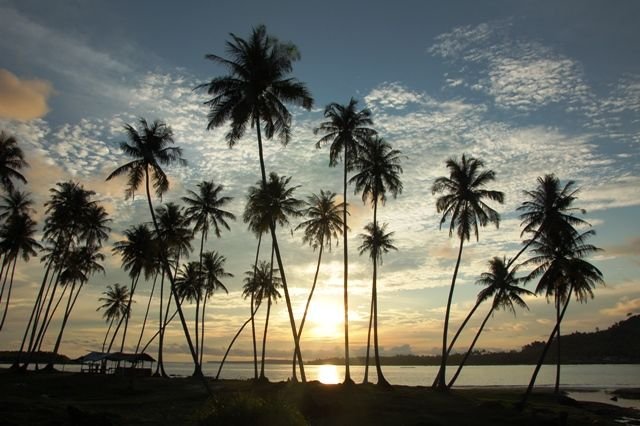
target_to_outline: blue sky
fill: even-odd
[[[631,1],[501,2],[371,2],[226,2],[0,1],[0,128],[17,136],[32,166],[27,173],[41,220],[48,189],[57,181],[76,179],[95,191],[114,217],[112,242],[120,239],[127,225],[149,220],[144,198],[124,202],[123,181],[103,182],[108,173],[125,161],[117,146],[124,138],[122,127],[140,117],[163,119],[172,126],[190,166],[169,170],[173,185],[165,200],[177,200],[204,178],[222,184],[234,201],[229,209],[240,215],[246,189],[260,177],[254,135],[250,134],[230,151],[223,140],[224,129],[206,132],[205,96],[191,89],[225,71],[203,57],[207,53],[223,54],[230,31],[244,38],[256,24],[265,24],[272,35],[295,42],[303,57],[295,64],[294,75],[307,84],[317,103],[311,113],[294,109],[293,141],[285,148],[271,141],[264,152],[268,169],[292,177],[301,198],[325,188],[341,192],[341,170],[328,168],[328,149],[315,150],[312,129],[322,121],[321,111],[328,102],[346,103],[352,96],[371,109],[378,132],[404,153],[404,192],[381,209],[380,216],[394,232],[399,251],[388,255],[380,271],[381,344],[386,352],[432,353],[437,349],[457,243],[440,230],[430,188],[434,178],[446,174],[444,160],[466,153],[480,158],[498,174],[495,188],[506,192],[507,202],[496,209],[504,216],[499,230],[487,228],[465,248],[453,310],[453,321],[458,323],[473,304],[477,287],[473,284],[492,256],[513,256],[519,248],[519,221],[514,209],[522,202],[522,190],[534,188],[536,177],[551,172],[582,187],[577,205],[586,209],[598,236],[592,240],[606,251],[591,260],[603,271],[608,286],[596,290],[596,299],[569,309],[565,330],[587,331],[607,326],[640,309],[640,229],[636,223],[640,207],[640,55],[638,51],[640,4]],[[209,311],[207,357],[216,358],[250,309],[240,296],[241,280],[252,259],[256,241],[236,222],[229,233],[206,244],[228,256],[228,270],[237,276],[228,282],[231,294],[214,296]],[[341,248],[328,255],[321,271],[317,305],[302,345],[307,358],[340,354]],[[62,351],[74,355],[97,347],[107,329],[94,308],[107,283],[128,282],[116,258],[108,256],[106,276],[94,276],[73,316]],[[548,335],[553,317],[553,307],[540,298],[530,300],[530,312],[495,314],[478,346],[489,349],[514,348]],[[350,241],[353,351],[359,352],[365,345],[370,264],[357,255],[358,233],[371,218],[371,210],[352,194]],[[15,298],[0,340],[0,349],[15,348],[42,273],[38,262],[19,265]],[[283,251],[296,309],[300,315],[313,276],[316,254],[301,244],[301,235],[282,231]],[[276,306],[269,355],[284,356],[291,351],[284,302]],[[172,330],[171,357],[179,359],[185,351],[178,327]],[[141,315],[149,285],[140,290],[134,315]],[[248,334],[239,344],[238,357],[249,352]]]

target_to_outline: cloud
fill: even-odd
[[[620,318],[625,316],[629,313],[636,314],[640,311],[640,298],[630,298],[626,296],[620,299],[616,304],[616,305],[610,308],[601,309],[599,312],[604,315]]]
[[[640,237],[633,237],[626,240],[621,244],[609,246],[605,248],[605,255],[609,256],[620,257],[630,257],[635,259],[636,263],[640,263]]]
[[[43,80],[36,79],[32,80],[22,80],[8,70],[0,68],[0,118],[22,120],[29,120],[42,117],[49,111],[47,101],[53,90],[50,82]]]

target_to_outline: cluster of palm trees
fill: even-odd
[[[342,202],[330,189],[309,196],[305,203],[296,198],[291,178],[266,169],[262,142],[277,137],[284,146],[290,141],[292,117],[287,103],[309,110],[314,103],[307,86],[289,75],[300,56],[296,46],[267,34],[265,26],[257,26],[246,40],[233,34],[226,45],[228,58],[211,54],[206,56],[229,72],[197,87],[210,95],[207,130],[229,125],[226,140],[231,148],[244,137],[248,127],[255,129],[261,179],[249,189],[242,218],[257,239],[255,260],[245,275],[244,296],[250,299],[250,315],[230,343],[220,368],[240,332],[251,322],[255,379],[265,378],[264,363],[271,305],[284,294],[293,340],[292,379],[306,381],[300,342],[322,261],[323,251],[343,236],[343,279],[345,383],[352,383],[349,352],[348,197],[349,183],[372,209],[373,217],[361,235],[360,254],[370,256],[373,275],[364,382],[368,382],[369,352],[372,331],[378,385],[389,385],[382,371],[379,351],[377,277],[383,254],[396,249],[387,224],[378,223],[378,206],[403,192],[401,153],[375,131],[371,111],[360,107],[354,98],[345,104],[331,103],[324,109],[324,119],[313,133],[320,135],[316,148],[329,144],[329,166],[342,164],[343,184]],[[144,185],[151,221],[125,229],[125,239],[114,244],[113,252],[121,256],[123,269],[129,272],[130,288],[116,283],[104,292],[100,308],[108,325],[102,348],[109,352],[121,328],[120,351],[124,350],[129,320],[140,276],[153,282],[135,352],[139,352],[156,284],[160,280],[158,329],[150,341],[159,338],[158,374],[164,375],[162,348],[166,326],[177,314],[198,375],[202,375],[207,300],[217,291],[228,291],[222,280],[231,276],[224,268],[226,259],[217,251],[205,251],[204,246],[211,232],[218,238],[236,216],[223,209],[232,199],[222,195],[223,187],[207,180],[182,198],[186,208],[170,202],[154,209],[152,191],[159,198],[169,190],[169,180],[162,166],[185,164],[180,147],[174,146],[173,131],[164,121],[147,122],[142,117],[136,125],[125,125],[127,140],[120,147],[131,160],[113,171],[106,179],[127,176],[125,198],[130,198]],[[554,300],[557,320],[549,340],[560,336],[560,325],[572,294],[582,301],[591,296],[593,287],[603,281],[601,272],[583,258],[599,249],[585,242],[594,232],[579,230],[587,224],[576,215],[582,211],[573,207],[577,192],[572,181],[562,186],[554,174],[539,178],[536,189],[524,193],[526,199],[519,208],[525,238],[522,249],[511,259],[493,257],[477,283],[483,286],[475,305],[449,342],[449,317],[465,242],[487,224],[499,225],[500,216],[490,203],[504,203],[504,193],[487,188],[496,178],[480,159],[464,155],[445,161],[449,175],[436,179],[432,187],[442,228],[448,221],[449,235],[457,234],[459,247],[448,296],[443,329],[442,362],[434,385],[443,390],[453,385],[489,318],[498,309],[527,308],[523,297],[531,293],[519,284],[538,279],[536,292]],[[45,206],[47,215],[44,227],[45,273],[21,344],[30,352],[38,351],[58,306],[64,304],[61,329],[53,351],[57,352],[67,321],[83,286],[94,272],[102,271],[100,250],[109,233],[107,213],[93,198],[94,193],[71,181],[57,184]],[[12,179],[27,182],[18,170],[26,165],[15,140],[2,134],[0,146],[0,181],[7,193],[0,208],[1,265],[2,299],[8,275],[7,309],[17,256],[27,259],[41,246],[32,238],[36,225],[30,218],[32,204],[27,194],[13,190]],[[303,315],[297,326],[277,234],[293,218],[302,217],[303,242],[318,250],[317,265]],[[491,305],[460,366],[447,384],[446,377],[447,358],[461,332],[482,303],[491,299]],[[267,307],[262,342],[262,360],[259,374],[255,316],[264,301]],[[270,261],[260,261],[260,249],[265,233],[271,240]],[[183,311],[184,299],[195,304],[195,317],[191,327]],[[199,236],[198,260],[180,264],[193,250],[192,241]],[[515,277],[520,266],[534,267],[526,276]],[[533,256],[519,264],[515,261],[528,250]]]

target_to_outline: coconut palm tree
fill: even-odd
[[[373,124],[370,109],[357,110],[357,101],[352,98],[347,105],[332,103],[326,106],[324,113],[325,120],[319,127],[314,129],[314,134],[320,133],[324,136],[315,144],[318,149],[325,144],[330,143],[330,159],[329,166],[336,167],[342,158],[343,164],[343,222],[347,228],[347,174],[352,168],[354,159],[358,157],[358,146],[364,144],[365,139],[377,134],[370,126]],[[344,264],[343,285],[344,313],[345,347],[345,383],[353,383],[350,373],[348,321],[348,255],[347,232],[343,232],[343,260]]]
[[[11,268],[10,278],[8,282],[5,305],[0,323],[0,331],[3,328],[9,308],[12,289],[17,260],[20,256],[25,262],[29,261],[31,256],[37,256],[36,250],[43,248],[35,239],[34,236],[36,232],[36,224],[27,213],[20,212],[20,213],[10,215],[7,219],[0,227],[0,252],[4,255],[3,264],[3,269],[6,269],[0,292],[0,304],[5,294],[5,287],[9,273],[9,268]]]
[[[14,190],[14,181],[18,181],[26,185],[27,180],[20,172],[20,170],[29,166],[24,159],[24,154],[22,150],[18,145],[15,137],[8,135],[3,130],[0,134],[0,185],[9,193]]]
[[[384,377],[381,367],[379,352],[378,326],[377,315],[378,311],[377,306],[377,266],[382,264],[382,255],[392,250],[398,250],[393,244],[392,236],[393,232],[386,233],[387,223],[381,226],[377,225],[372,222],[365,226],[366,233],[361,235],[362,243],[359,248],[360,255],[368,253],[373,265],[372,292],[373,314],[372,312],[374,337],[374,350],[378,380],[378,385],[389,387],[388,381]]]
[[[193,250],[191,243],[193,236],[193,232],[189,227],[183,208],[174,203],[168,203],[155,209],[158,225],[158,233],[155,239],[162,239],[167,249],[168,257],[168,261],[173,267],[172,273],[175,281],[179,267],[181,258],[183,254],[189,255]],[[165,377],[169,377],[164,368],[163,353],[165,328],[168,323],[168,316],[171,304],[171,297],[167,299],[165,309],[164,296],[165,269],[162,266],[159,250],[157,249],[158,241],[155,241],[156,245],[154,266],[160,277],[160,305],[159,309],[158,334],[159,338],[158,345],[158,357],[156,371],[153,375]]]
[[[293,68],[293,63],[301,57],[294,43],[280,41],[276,38],[267,34],[266,26],[258,26],[253,29],[250,37],[246,40],[230,33],[232,40],[226,44],[230,60],[210,53],[205,57],[224,67],[229,71],[228,75],[212,79],[210,82],[199,85],[196,89],[205,89],[212,98],[204,103],[211,109],[208,115],[208,129],[217,128],[230,121],[230,130],[225,136],[230,147],[242,138],[248,125],[256,128],[261,176],[263,185],[267,185],[267,176],[264,160],[262,142],[262,131],[268,140],[277,135],[283,144],[287,145],[291,136],[291,115],[285,104],[294,104],[310,111],[314,101],[304,84],[289,76]],[[304,366],[300,354],[299,342],[283,264],[274,227],[269,227],[281,276],[294,344],[298,356],[302,379],[305,382]]]
[[[489,318],[496,310],[502,309],[511,311],[514,315],[516,314],[515,305],[521,308],[529,310],[527,304],[521,297],[525,295],[532,295],[533,293],[519,286],[524,280],[523,278],[516,278],[515,274],[518,268],[516,267],[509,270],[507,261],[498,257],[494,257],[489,262],[489,272],[482,273],[476,284],[486,286],[479,293],[477,299],[479,304],[493,297],[493,302],[491,307],[481,324],[472,342],[459,365],[456,372],[449,382],[447,386],[451,388],[459,375],[473,349]]]
[[[129,294],[128,287],[116,283],[113,285],[108,285],[106,290],[102,292],[103,297],[98,299],[101,304],[96,310],[97,311],[104,310],[103,317],[109,325],[103,341],[102,352],[105,352],[106,342],[114,322],[124,316],[128,316],[130,312],[128,301],[129,299]]]
[[[497,191],[484,189],[486,185],[495,180],[495,173],[491,170],[480,171],[484,168],[484,163],[480,160],[463,154],[460,163],[452,158],[446,161],[446,166],[449,170],[449,177],[438,177],[432,187],[432,194],[445,193],[437,199],[436,206],[438,213],[443,213],[440,223],[440,228],[448,220],[450,221],[449,232],[450,238],[455,230],[460,240],[457,259],[454,270],[448,298],[443,330],[442,360],[439,372],[438,387],[442,389],[446,389],[447,338],[450,312],[453,294],[465,240],[469,240],[472,230],[479,240],[479,227],[492,223],[499,227],[500,215],[486,203],[485,200],[495,201],[502,204],[504,200],[504,193]]]
[[[186,165],[186,161],[182,157],[181,148],[168,146],[173,143],[173,131],[166,123],[156,120],[150,124],[144,119],[140,117],[138,129],[128,124],[124,126],[130,143],[122,142],[120,148],[133,160],[119,167],[108,176],[106,180],[123,175],[128,175],[128,180],[125,194],[126,198],[133,197],[135,192],[144,181],[149,209],[156,233],[158,233],[158,225],[152,203],[150,186],[152,183],[157,196],[160,197],[169,190],[169,181],[161,166],[175,164]],[[193,344],[185,317],[180,305],[178,296],[175,289],[175,282],[168,259],[167,249],[163,242],[159,240],[160,257],[162,261],[162,266],[171,283],[171,289],[185,336],[196,370],[201,371],[196,350]],[[211,392],[207,382],[203,379],[203,384],[209,394]]]
[[[223,186],[214,184],[213,181],[204,181],[198,184],[198,192],[188,191],[189,196],[181,198],[188,206],[186,213],[187,221],[195,223],[193,233],[201,231],[201,238],[199,255],[200,271],[203,274],[203,259],[204,243],[207,239],[210,227],[211,225],[215,236],[219,238],[221,235],[221,228],[230,229],[227,220],[235,220],[235,216],[231,213],[221,208],[228,204],[233,198],[219,195],[223,190]],[[196,323],[195,340],[196,348],[199,340],[198,326]],[[196,300],[196,310],[200,309],[200,300]]]
[[[586,302],[589,298],[593,298],[593,290],[596,285],[604,284],[603,276],[599,269],[584,259],[586,256],[602,250],[586,242],[587,238],[596,234],[592,229],[583,233],[575,232],[571,235],[567,233],[554,234],[542,233],[538,239],[531,244],[534,255],[523,264],[536,266],[527,277],[528,281],[539,277],[537,289],[554,289],[555,293],[561,295],[559,299],[562,306],[554,327],[545,345],[537,364],[525,394],[519,404],[519,408],[523,409],[533,389],[539,371],[549,349],[559,329],[573,294],[579,302]]]
[[[211,251],[203,253],[203,273],[204,287],[202,304],[200,349],[199,353],[200,357],[200,363],[202,366],[204,349],[205,325],[205,312],[208,299],[216,292],[221,290],[228,294],[228,289],[221,280],[233,277],[233,275],[225,270],[224,266],[226,262],[226,257],[221,255],[215,251]]]
[[[154,260],[155,260],[156,241],[153,233],[146,224],[132,226],[124,231],[125,240],[115,241],[112,252],[121,256],[123,269],[128,272],[131,281],[131,285],[129,293],[128,311],[131,311],[131,305],[138,283],[140,276],[144,273],[146,279],[148,279],[153,275],[155,268]],[[129,319],[129,315],[121,317],[108,349],[109,352],[116,335],[122,323],[124,322],[120,351],[124,350]]]
[[[299,224],[295,229],[303,229],[303,242],[309,244],[314,250],[318,249],[318,259],[313,282],[305,307],[298,331],[299,338],[301,338],[308,311],[316,286],[324,248],[326,246],[330,252],[332,245],[332,240],[337,240],[338,234],[342,234],[343,230],[343,222],[340,214],[343,210],[343,203],[336,203],[335,199],[336,195],[334,192],[321,190],[319,195],[315,194],[310,195],[306,202],[307,207],[303,213],[308,219]],[[293,369],[295,372],[296,358],[294,353],[293,364]]]
[[[354,161],[354,167],[357,172],[349,181],[355,185],[355,193],[362,192],[363,203],[371,198],[373,210],[373,226],[377,226],[377,214],[378,200],[384,205],[387,199],[386,195],[389,191],[395,199],[402,191],[403,187],[400,177],[402,170],[400,163],[400,151],[392,149],[391,145],[378,136],[372,136],[365,139],[358,156]],[[369,325],[364,383],[368,383],[369,348],[370,340],[371,317]],[[372,288],[372,312],[377,303],[377,294]],[[383,377],[382,384],[386,383]],[[381,371],[378,365],[377,370]]]

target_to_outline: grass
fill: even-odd
[[[558,400],[550,392],[534,393],[531,403],[523,413],[513,408],[523,392],[517,389],[489,389],[475,388],[442,393],[423,387],[395,386],[388,391],[372,385],[325,385],[315,382],[304,384],[283,382],[254,384],[248,381],[226,381],[212,382],[216,401],[209,400],[198,379],[186,378],[136,378],[132,383],[129,378],[71,373],[15,373],[4,370],[0,372],[0,425],[168,425],[196,425],[211,408],[213,404],[240,399],[243,405],[252,398],[299,412],[309,425],[417,425],[541,425],[616,425],[615,419],[623,417],[640,418],[640,412],[596,403],[580,403],[565,397]]]

